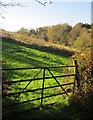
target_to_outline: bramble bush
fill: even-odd
[[[78,112],[79,112],[81,117],[84,119],[92,119],[93,117],[93,77],[91,71],[92,73],[92,67],[91,54],[91,50],[87,49],[87,52],[83,53],[85,54],[80,54],[80,53],[75,55],[74,58],[77,59],[79,67],[79,73],[80,85],[80,89],[74,94],[70,97],[70,105],[74,107],[77,111]]]

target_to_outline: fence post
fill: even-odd
[[[44,69],[43,76],[42,89],[41,102],[41,109],[43,106],[43,98],[44,90],[44,86],[45,74],[45,67]]]
[[[75,81],[77,81],[77,85],[79,91],[80,88],[80,83],[79,76],[79,72],[78,67],[77,60],[74,60],[75,68],[75,75],[76,73],[75,77]]]

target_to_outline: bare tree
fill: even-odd
[[[17,3],[13,1],[14,2],[8,2],[10,3],[6,2],[1,2],[0,0],[0,18],[1,16],[4,20],[4,18],[3,14],[5,13],[5,8],[10,7],[18,6],[23,7],[25,6],[23,5],[19,2],[17,2]],[[48,5],[46,4],[48,3],[52,4],[53,2],[49,0],[50,1],[46,0],[44,1],[36,0],[32,0],[35,1],[40,4],[44,6]]]
[[[10,3],[2,2],[0,0],[0,18],[1,16],[4,20],[5,17],[3,15],[5,12],[5,8],[10,7],[18,6],[23,7],[23,5],[22,4],[18,2],[19,3],[13,2],[8,2]]]

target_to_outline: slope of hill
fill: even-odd
[[[73,52],[69,50],[65,49],[61,49],[53,45],[41,45],[36,43],[32,43],[28,44],[23,42],[15,39],[13,39],[13,35],[11,38],[7,33],[7,36],[4,37],[3,35],[2,40],[2,52],[3,68],[16,68],[29,67],[54,66],[70,65],[71,63],[70,57],[73,55]],[[8,71],[3,74],[3,78],[6,77],[8,81],[9,80],[11,81],[14,80],[22,80],[29,79],[33,78],[38,71],[30,70],[26,70],[22,71]],[[13,85],[10,85],[9,87],[10,91],[8,92],[17,92],[23,89],[26,85],[26,83],[17,83]],[[41,95],[41,93],[36,93],[33,95],[30,94],[32,93],[27,93],[18,98],[19,102],[20,101],[28,100],[35,97],[40,97]],[[59,96],[52,99],[47,99],[45,103],[58,102],[60,102],[67,103],[67,99],[65,100],[63,100],[67,97],[63,96]],[[57,69],[53,70],[51,70],[54,75],[61,75],[65,72],[69,73],[69,70]],[[42,86],[41,82],[37,82],[36,80],[36,82],[28,86],[27,90],[29,90],[31,88],[39,88]],[[56,85],[57,83],[56,84],[55,80],[48,80],[50,81],[46,81],[46,86]],[[47,90],[45,94],[48,95],[51,93],[58,92],[60,92],[60,88],[57,89],[48,91]],[[59,81],[63,83],[65,82],[65,84],[68,80],[65,81],[65,79],[60,79]],[[39,102],[37,102],[35,103],[32,104],[39,106]],[[8,100],[10,102],[8,99],[6,103],[6,101],[2,101],[5,102],[2,104],[8,104]],[[26,106],[24,106],[24,110],[25,108],[29,108],[29,104]],[[48,76],[49,75],[48,71],[46,71],[46,75]],[[14,99],[14,97],[9,97],[10,100]],[[42,71],[40,75],[39,73],[39,77],[42,77]],[[72,81],[73,78],[70,78],[72,79],[68,81]],[[14,111],[16,109],[15,107]]]
[[[13,68],[32,67],[51,66],[71,65],[72,63],[71,58],[75,53],[79,53],[77,50],[71,49],[62,45],[58,45],[40,40],[35,39],[30,37],[21,35],[17,33],[13,33],[9,32],[3,30],[2,33],[4,33],[0,35],[2,38],[2,52],[3,68]],[[26,113],[24,117],[22,113],[21,117],[15,114],[15,117],[22,118],[22,119],[25,117],[27,119],[35,117],[33,118],[37,117],[35,116],[42,118],[42,116],[45,118],[53,118],[57,117],[61,118],[77,119],[82,118],[81,111],[78,110],[72,106],[67,105],[69,104],[69,102],[67,96],[63,95],[64,96],[55,97],[48,99],[44,101],[45,104],[53,102],[57,104],[52,105],[52,109],[47,110],[47,109],[38,110],[38,112],[35,112],[31,111]],[[35,75],[37,71],[32,70],[27,70],[22,71],[14,71],[10,72],[10,71],[3,73],[3,78],[6,77],[8,81],[17,80],[24,80],[33,78]],[[14,112],[18,110],[31,108],[31,107],[39,105],[40,101],[39,102],[35,102],[24,105],[20,106],[22,107],[17,106],[13,106],[16,108],[12,109],[9,109],[3,108],[5,112],[4,113],[4,114]],[[32,98],[38,97],[42,96],[40,92],[35,92],[34,95],[30,93],[22,94],[21,95],[17,100],[16,102],[20,101],[20,102],[24,101],[29,100]],[[21,91],[25,88],[26,84],[27,83],[16,83],[18,84],[10,85],[9,86],[9,91],[7,92],[19,92],[21,89]],[[70,69],[62,70],[64,69],[54,69],[56,70],[51,70],[54,75],[63,75],[64,73],[68,73],[73,71]],[[28,90],[35,89],[33,88],[38,88],[42,86],[42,83],[36,81],[28,86],[27,89]],[[13,102],[15,96],[13,97],[8,97],[7,99],[3,99],[3,105]],[[60,92],[60,89],[55,89],[44,92],[46,95],[50,95],[52,93]],[[62,84],[73,80],[73,79],[71,76],[70,78],[58,79]],[[56,82],[49,79],[49,81],[46,81],[46,82],[45,86],[50,87],[48,86],[55,85],[56,85]],[[40,75],[39,73],[39,77],[43,76],[42,75],[42,71]],[[47,77],[49,74],[47,71],[46,73]]]
[[[20,56],[22,57],[22,54],[25,53],[26,53],[26,49],[27,50],[27,54],[28,55],[24,54],[24,59],[28,59],[28,57],[26,56],[30,56],[29,59],[32,56],[32,58],[35,58],[31,54],[33,53],[38,54],[40,54],[37,56],[39,57],[34,59],[37,59],[42,58],[42,59],[44,63],[48,62],[47,63],[47,64],[42,64],[45,66],[58,65],[59,65],[58,62],[62,65],[63,64],[67,64],[65,63],[61,62],[64,57],[68,57],[72,56],[76,51],[77,53],[77,51],[68,47],[61,45],[54,44],[49,42],[44,42],[46,41],[36,39],[25,35],[20,34],[16,32],[9,32],[4,30],[0,30],[2,31],[1,38],[2,36],[3,45],[2,43],[3,47],[2,45],[3,53],[3,61],[4,59],[3,64],[5,60],[6,61],[7,58],[5,57],[6,55],[4,54],[6,54],[5,50],[10,52],[7,53],[7,57],[10,56],[11,56],[10,58],[14,56],[15,56],[15,59],[20,59],[21,61]],[[49,58],[45,57],[47,58],[47,60],[44,58],[42,53],[44,53],[45,52],[51,54],[46,56],[51,56],[51,58]],[[55,56],[55,63],[52,62],[53,58],[51,55],[53,54],[58,56]],[[41,66],[42,63],[40,60],[41,63],[37,64],[36,62],[35,65],[36,66]],[[12,66],[13,68],[12,64],[10,64],[10,68]],[[35,52],[37,50],[37,53]],[[51,62],[49,60],[51,59]],[[48,63],[50,63],[52,64],[48,64]],[[16,67],[18,66],[13,66]],[[36,50],[34,51],[32,50]],[[18,57],[19,55],[19,58]],[[31,63],[30,64],[31,66]]]
[[[65,49],[58,49],[57,47],[51,46],[41,46],[37,44],[34,43],[30,45],[28,44],[23,43],[19,41],[13,40],[15,39],[7,38],[3,37],[2,40],[3,42],[2,43],[3,55],[2,53],[3,57],[3,63],[4,63],[10,66],[11,67],[16,67],[20,66],[17,64],[15,64],[19,66],[15,66],[14,62],[20,62],[18,63],[23,64],[23,67],[27,66],[26,67],[30,65],[31,66],[46,66],[61,65],[65,65],[69,63],[69,60],[67,58],[71,56],[72,54],[73,56],[73,52]],[[21,64],[20,67],[22,67]]]

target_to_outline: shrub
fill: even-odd
[[[77,113],[80,113],[81,118],[83,115],[84,120],[86,118],[87,119],[91,119],[89,118],[93,119],[93,85],[91,85],[93,84],[89,85],[89,87],[88,87],[86,92],[82,89],[70,97],[70,102],[71,108],[72,106],[75,110],[76,108]]]

